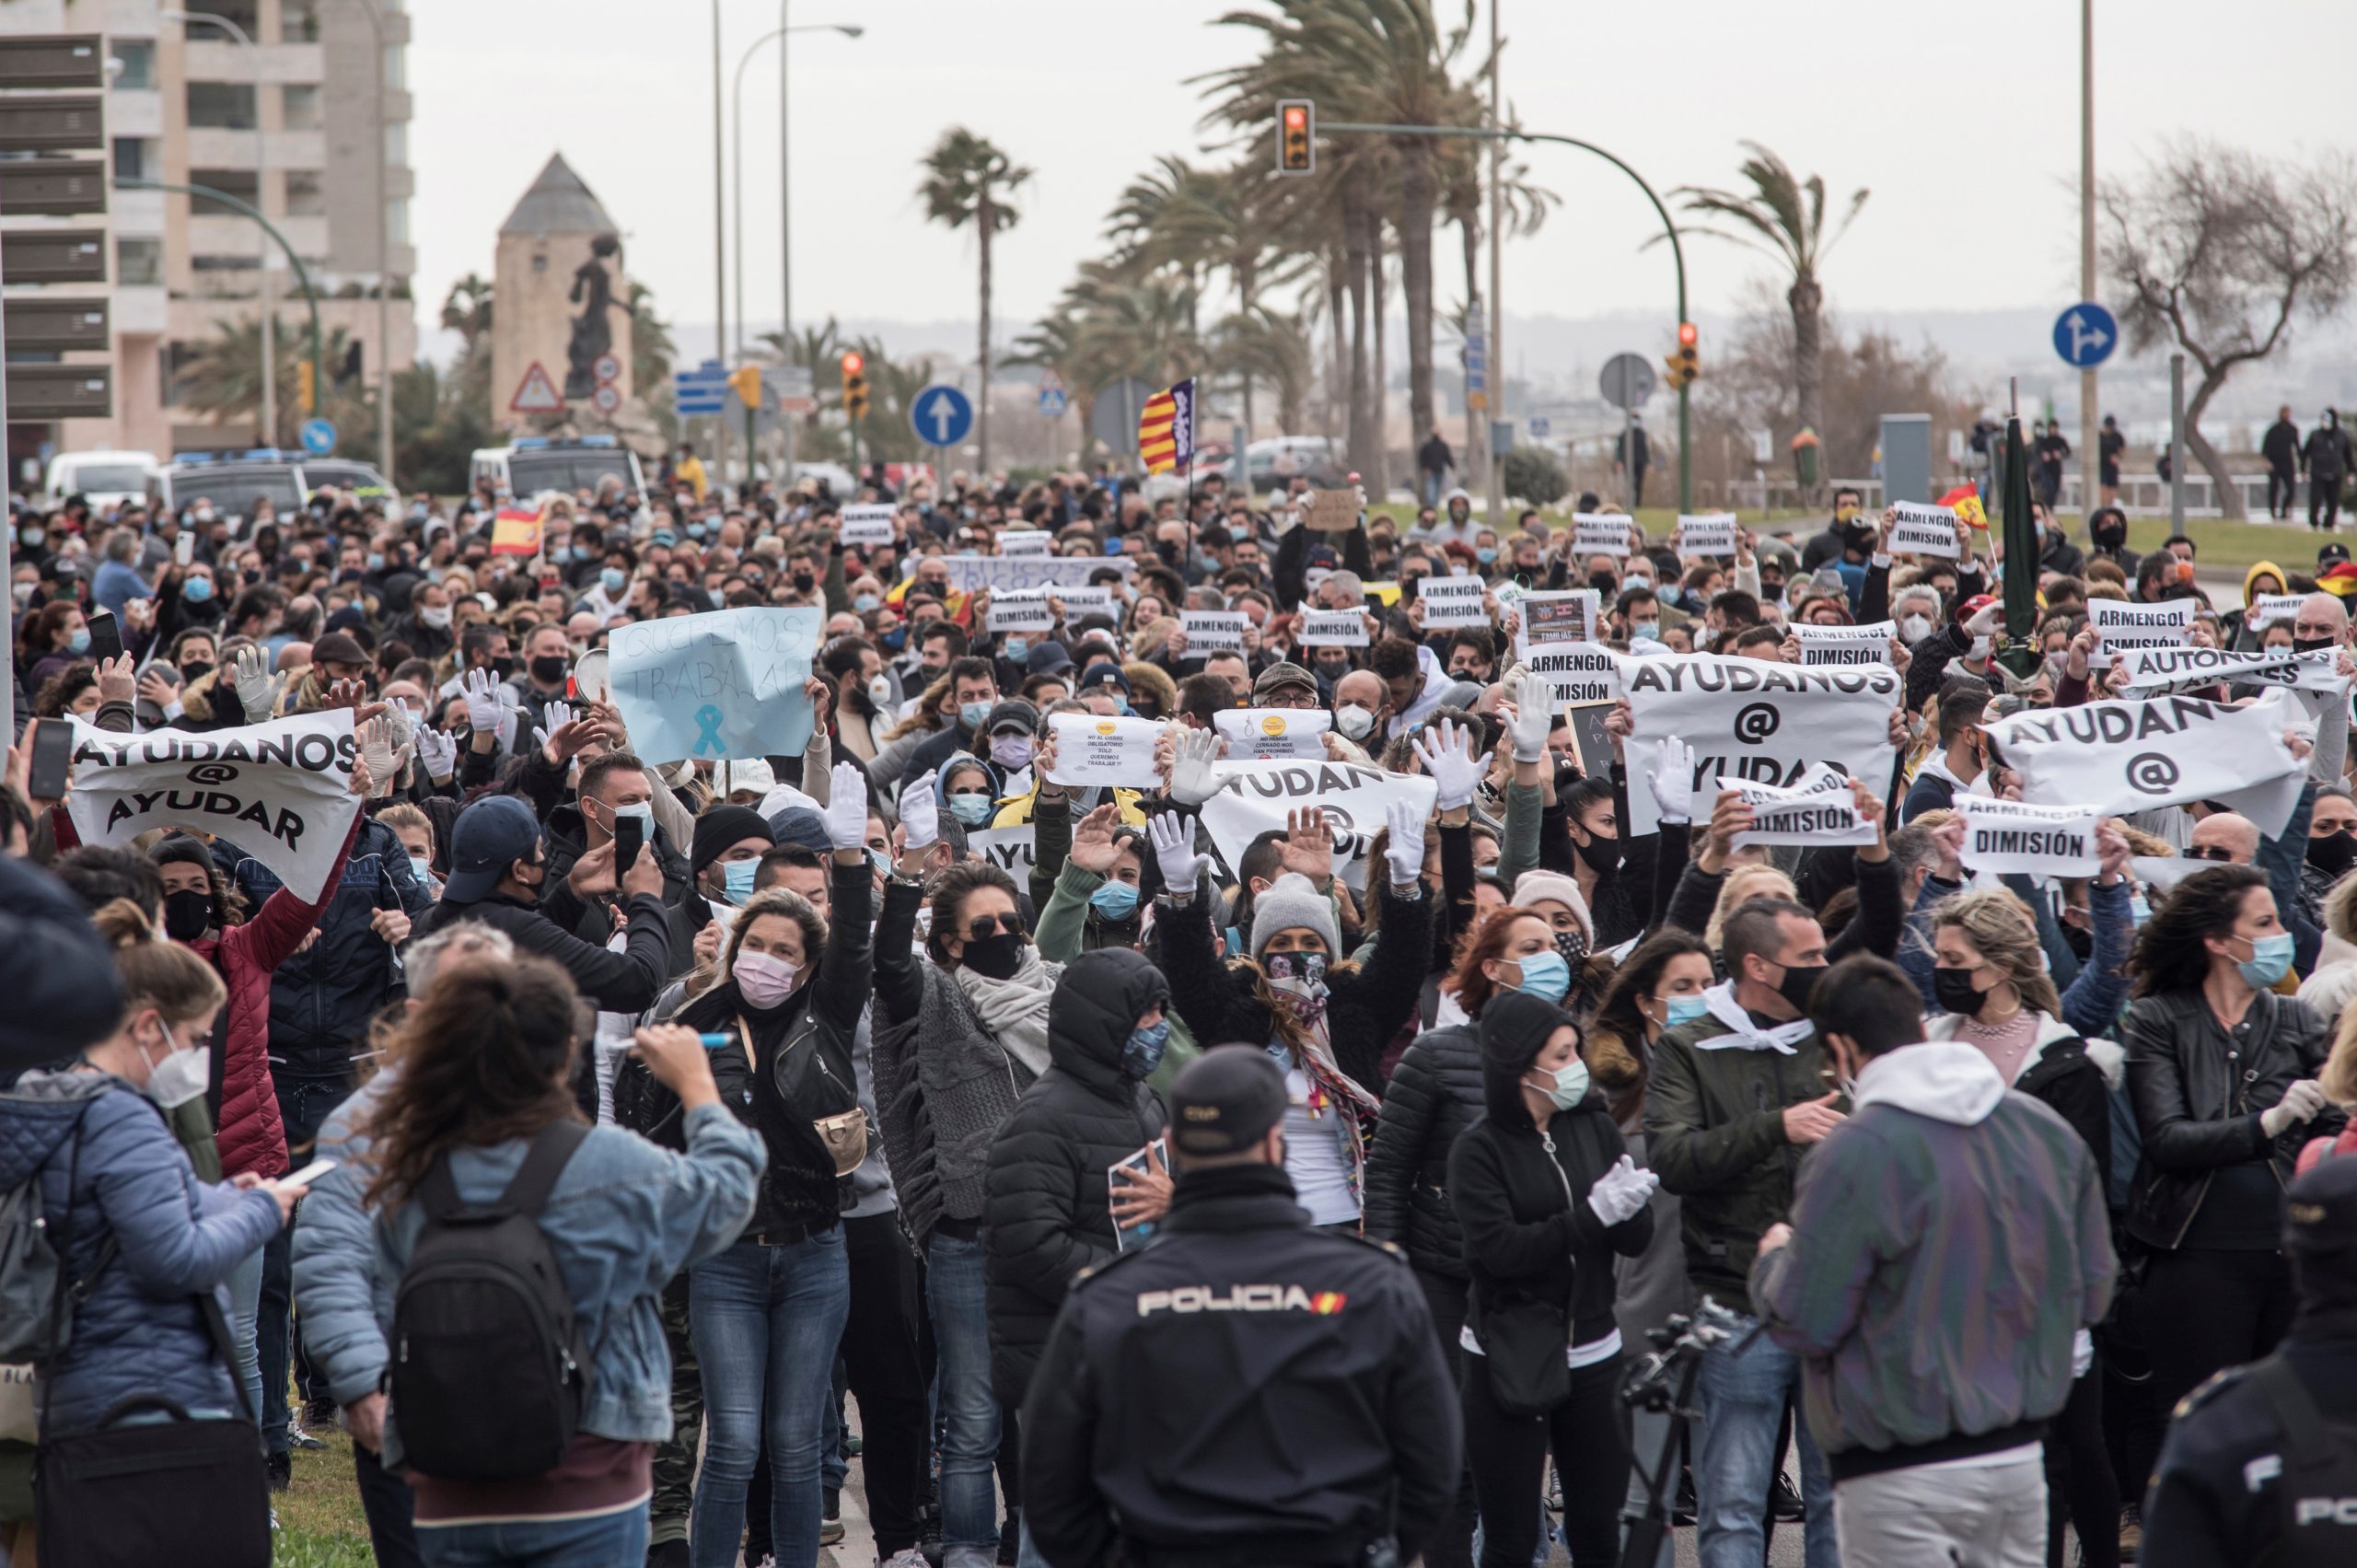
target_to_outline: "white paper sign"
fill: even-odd
[[[164,728],[134,736],[104,730],[80,718],[71,718],[73,784],[64,800],[75,830],[87,845],[120,845],[150,830],[174,828],[222,837],[261,862],[301,900],[318,900],[362,804],[350,789],[355,746],[350,710],[338,708],[201,734]]]
[[[2224,682],[2245,682],[2290,687],[2309,691],[2344,692],[2351,682],[2338,673],[2339,648],[2324,648],[2303,653],[2291,649],[2241,652],[2189,646],[2136,648],[2119,656],[2127,669],[2123,693],[2136,698],[2181,691]]]
[[[841,510],[838,531],[841,541],[846,545],[888,545],[894,541],[893,523],[896,508],[888,504],[859,504],[844,505]]]
[[[2074,877],[2092,876],[2100,869],[2095,834],[2103,814],[2095,807],[2076,805],[2039,805],[1969,794],[1956,796],[1956,810],[1965,826],[1961,862],[1968,870],[1996,874],[2023,874]]]
[[[1325,759],[1323,737],[1331,727],[1332,714],[1324,709],[1246,708],[1214,711],[1214,729],[1227,740],[1225,758],[1231,761],[1286,759]]]
[[[816,607],[757,606],[646,621],[615,628],[610,634],[611,691],[636,753],[649,762],[800,753],[808,741],[813,714],[804,690],[819,642],[823,612]]]
[[[1610,649],[1593,642],[1557,642],[1532,645],[1517,660],[1530,670],[1546,676],[1551,687],[1556,709],[1614,701],[1621,694],[1619,659]]]
[[[1166,726],[1161,721],[1074,714],[1052,714],[1049,720],[1056,749],[1054,768],[1047,775],[1051,782],[1070,786],[1108,785],[1155,787],[1163,781],[1155,763],[1155,745]]]
[[[1370,645],[1370,637],[1364,613],[1358,610],[1321,610],[1304,605],[1300,610],[1302,629],[1297,640],[1301,646],[1362,647]]]
[[[1732,511],[1694,515],[1680,514],[1678,520],[1679,554],[1689,555],[1732,556],[1737,552],[1737,517]]]
[[[1180,628],[1187,639],[1186,658],[1199,658],[1219,650],[1243,652],[1245,633],[1248,624],[1248,617],[1241,611],[1216,611],[1183,610],[1180,614]]]
[[[946,566],[951,587],[963,590],[989,587],[995,593],[1047,586],[1086,585],[1094,572],[1111,566],[1126,578],[1133,573],[1135,563],[1125,557],[1095,557],[946,555],[938,557]]]
[[[1891,531],[1883,547],[1890,553],[1957,559],[1962,552],[1956,531],[1959,519],[1953,508],[1901,501],[1894,504],[1895,517]]]
[[[2278,621],[2288,623],[2296,621],[2300,606],[2307,596],[2296,594],[2258,596],[2246,612],[2245,624],[2255,633],[2268,625]]]
[[[2088,600],[2089,621],[2106,652],[2119,652],[2141,648],[2184,646],[2189,643],[2197,602],[2188,598],[2148,605],[2100,598]]]
[[[987,608],[987,630],[993,633],[1046,633],[1053,630],[1054,619],[1049,602],[1050,589],[1040,588],[992,593]]]
[[[1394,773],[1350,762],[1273,761],[1217,763],[1222,787],[1202,807],[1201,819],[1227,866],[1233,870],[1252,841],[1264,831],[1287,828],[1289,811],[1311,806],[1324,813],[1335,842],[1335,868],[1354,889],[1365,887],[1366,859],[1373,837],[1387,826],[1386,808],[1391,801],[1406,800],[1424,818],[1432,817],[1438,787],[1430,776]]]
[[[1002,555],[1007,557],[1031,557],[1047,556],[1053,553],[1053,535],[1048,531],[1032,529],[1005,529],[997,534],[997,543]]]
[[[1736,790],[1753,811],[1753,826],[1734,835],[1732,844],[1738,849],[1754,845],[1845,845],[1873,843],[1877,836],[1875,823],[1860,813],[1843,773],[1822,763],[1805,770],[1799,783],[1788,787],[1720,776],[1715,781],[1716,791]]]
[[[1491,624],[1482,603],[1486,587],[1480,577],[1469,575],[1427,575],[1418,580],[1419,597],[1425,608],[1423,626],[1429,631]]]
[[[1578,557],[1599,555],[1625,557],[1630,553],[1630,518],[1623,514],[1574,514],[1573,552]]]
[[[2080,805],[2112,815],[2214,799],[2249,818],[2265,836],[2280,834],[2295,807],[2306,769],[2283,739],[2286,728],[2307,721],[2292,694],[2279,688],[2238,709],[2186,695],[2096,702],[2072,707],[2026,711],[1984,727],[2003,763],[2021,774],[2023,797],[2036,805]]]
[[[1887,621],[1860,626],[1838,625],[1829,626],[1797,622],[1791,628],[1800,642],[1803,667],[1841,667],[1891,663],[1890,642],[1897,635],[1895,621]]]
[[[1114,587],[1109,584],[1074,584],[1062,586],[1055,590],[1055,596],[1063,601],[1068,621],[1076,621],[1085,616],[1093,614],[1119,618]]]
[[[1019,887],[1028,888],[1028,878],[1037,863],[1035,825],[1026,824],[1021,826],[966,830],[966,842],[970,851],[985,855],[991,864],[1012,874]]]

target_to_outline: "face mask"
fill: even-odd
[[[863,613],[877,609],[881,602],[879,596],[872,594],[860,594],[854,596],[853,601],[855,611]]]
[[[432,873],[431,863],[428,857],[412,855],[410,859],[417,883],[422,888],[430,888],[432,884]]]
[[[1271,986],[1298,995],[1323,995],[1326,990],[1327,958],[1325,954],[1306,952],[1286,952],[1267,955],[1261,962]]]
[[[17,606],[20,608],[28,606],[38,585],[30,582],[12,584],[12,597]]]
[[[2280,933],[2249,941],[2253,950],[2253,958],[2236,965],[2238,971],[2247,983],[2258,990],[2270,990],[2289,972],[2293,955],[2294,938],[2290,933]]]
[[[777,1006],[792,995],[798,972],[796,967],[764,952],[740,950],[733,965],[732,977],[741,996],[754,1009],[766,1010]]]
[[[1128,918],[1139,903],[1139,889],[1133,885],[1113,880],[1094,890],[1089,899],[1089,903],[1109,920],[1119,921]]]
[[[807,594],[816,587],[816,576],[808,572],[793,573],[792,580],[795,588]]]
[[[568,661],[562,656],[537,656],[529,661],[528,668],[533,679],[541,685],[553,687],[563,683],[568,671]]]
[[[1622,859],[1622,846],[1619,839],[1592,835],[1587,842],[1576,846],[1582,860],[1599,876],[1608,875],[1617,870]]]
[[[2150,918],[2151,911],[2149,900],[2140,893],[2131,896],[2131,922],[2139,926]]]
[[[1521,976],[1517,990],[1539,996],[1550,1002],[1560,1002],[1569,991],[1571,976],[1570,967],[1561,954],[1552,950],[1527,955],[1517,960]]]
[[[1658,622],[1654,621],[1632,621],[1631,628],[1631,638],[1632,642],[1644,642],[1659,644],[1660,640]]]
[[[906,635],[906,628],[897,628],[892,631],[877,634],[876,640],[881,648],[896,652],[900,650],[905,645]]]
[[[970,792],[950,795],[946,800],[952,814],[961,824],[969,827],[980,827],[989,819],[993,810],[993,799],[986,794]]]
[[[602,587],[607,594],[611,595],[621,592],[626,582],[626,575],[620,568],[607,567],[600,570],[599,580]]]
[[[656,830],[655,817],[651,803],[639,803],[610,808],[610,814],[617,827],[623,819],[633,819],[641,822],[641,841],[643,844],[653,842]]]
[[[1143,1081],[1155,1070],[1164,1053],[1171,1026],[1167,1017],[1151,1026],[1142,1026],[1134,1029],[1123,1045],[1120,1063],[1122,1074],[1129,1079]]]
[[[1027,658],[1029,648],[1028,641],[1023,637],[1009,635],[1004,640],[1003,648],[1004,656],[1010,661],[1020,663]]]
[[[1776,990],[1797,1011],[1805,1014],[1809,995],[1816,982],[1826,972],[1829,966],[1821,963],[1812,966],[1788,966]]]
[[[2341,830],[2308,839],[2306,856],[2309,865],[2337,879],[2357,863],[2357,839],[2350,831]]]
[[[2336,640],[2330,637],[2316,637],[2302,638],[2295,635],[2292,645],[2294,650],[2301,653],[2316,652],[2336,646]]]
[[[1477,562],[1483,565],[1492,564],[1496,561],[1498,553],[1494,548],[1481,547],[1475,551]]]
[[[192,661],[179,667],[183,679],[184,683],[192,683],[213,671],[215,666],[209,662]]]
[[[1372,731],[1375,722],[1375,714],[1362,706],[1351,704],[1337,709],[1335,726],[1345,738],[1355,741],[1363,738]]]
[[[739,861],[724,864],[721,868],[725,900],[729,904],[741,907],[754,893],[759,861]]]
[[[866,691],[870,703],[880,708],[890,701],[892,691],[891,682],[888,677],[880,673],[867,682]]]
[[[1860,508],[1856,504],[1845,502],[1837,506],[1835,516],[1837,522],[1847,523],[1858,517]]]
[[[1558,1110],[1570,1110],[1577,1107],[1586,1096],[1589,1085],[1589,1073],[1584,1063],[1575,1057],[1573,1061],[1549,1074],[1543,1069],[1534,1069],[1546,1074],[1549,1081],[1541,1090]]]
[[[1697,993],[1674,995],[1665,1000],[1665,1028],[1674,1028],[1708,1015],[1708,1004],[1702,996]]]
[[[958,711],[960,719],[969,729],[978,729],[986,720],[993,703],[986,701],[967,702],[960,705]]]
[[[1921,614],[1911,614],[1901,619],[1900,629],[1902,640],[1911,645],[1929,635],[1933,628],[1930,619]]]
[[[584,562],[592,558],[592,551],[586,545],[573,545],[569,552],[571,559],[576,562]]]
[[[1971,638],[1968,657],[1976,662],[1984,661],[1988,658],[1992,645],[1992,638],[1986,635],[1978,635]]]
[[[1609,573],[1597,573],[1590,575],[1588,580],[1589,586],[1607,598],[1615,597],[1619,589],[1618,580]]]
[[[381,552],[370,552],[366,558],[366,568],[371,571],[382,571],[387,560]]]
[[[433,629],[445,629],[450,625],[452,619],[452,611],[447,606],[439,608],[424,608],[420,610],[419,617],[423,624]]]
[[[1034,744],[1028,736],[1002,736],[993,740],[991,749],[993,760],[1004,767],[1010,769],[1019,769],[1028,765],[1031,760]]]
[[[960,960],[961,964],[988,978],[1003,981],[1012,979],[1021,968],[1026,941],[1022,934],[1000,930],[988,937],[966,942]]]
[[[20,537],[25,544],[31,547],[39,547],[43,543],[46,536],[44,528],[27,528],[22,530]]]
[[[1934,998],[1942,1008],[1950,1013],[1969,1016],[1977,1016],[1990,991],[1971,984],[1971,970],[1940,968],[1933,970]]]
[[[180,1048],[169,1027],[162,1026],[166,1042],[172,1047],[161,1063],[152,1064],[145,1092],[154,1103],[168,1111],[203,1096],[209,1087],[210,1065],[208,1051],[199,1047]]]
[[[167,935],[176,941],[187,943],[200,938],[214,922],[214,897],[208,889],[188,889],[168,893],[165,900],[165,926]]]
[[[68,646],[71,652],[78,655],[87,652],[91,645],[91,635],[86,628],[76,630],[69,634]]]
[[[210,577],[190,577],[182,586],[182,597],[190,603],[204,603],[213,597],[214,586]]]

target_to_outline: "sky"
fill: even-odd
[[[1826,180],[1833,201],[1864,185],[1873,195],[1821,274],[1837,309],[1968,310],[2066,304],[2078,294],[2079,8],[2066,0],[1978,0],[1969,7],[1882,0],[1683,0],[1672,9],[1587,0],[1504,0],[1503,90],[1526,127],[1593,140],[1637,168],[1656,187],[1733,184],[1747,137]],[[790,41],[794,297],[797,319],[972,320],[977,296],[973,238],[924,223],[915,193],[920,158],[947,125],[966,124],[1033,169],[1017,226],[993,247],[1001,343],[1051,304],[1080,260],[1101,252],[1104,213],[1157,154],[1203,157],[1200,75],[1250,57],[1254,35],[1213,21],[1238,0],[801,0],[794,24],[861,24],[863,38],[799,33]],[[666,318],[691,328],[712,321],[714,292],[712,6],[685,0],[411,0],[414,238],[423,328],[456,278],[490,270],[496,227],[552,151],[563,150],[622,229],[629,275],[652,285]],[[2343,116],[2357,6],[2333,0],[2102,0],[2097,6],[2096,140],[2100,177],[2128,172],[2175,135],[2224,140],[2285,160],[2357,144]],[[1510,312],[1572,317],[1672,307],[1670,261],[1642,193],[1608,164],[1568,148],[1532,148],[1532,177],[1563,199],[1538,236],[1507,242],[1504,293]],[[744,72],[746,316],[761,328],[780,315],[779,73],[774,41]],[[1686,260],[1696,314],[1732,313],[1771,262],[1735,247],[1694,238]],[[779,17],[783,0],[718,0],[726,71]],[[1464,292],[1453,234],[1435,248],[1443,305]],[[1446,26],[1466,13],[1435,0]],[[1471,13],[1485,41],[1488,0]]]

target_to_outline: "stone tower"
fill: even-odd
[[[493,423],[516,435],[571,426],[585,431],[613,430],[627,423],[635,389],[632,381],[632,324],[618,229],[598,199],[560,155],[553,156],[499,229],[494,262],[493,324]]]

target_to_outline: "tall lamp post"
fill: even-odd
[[[210,26],[230,36],[245,52],[251,71],[256,146],[256,208],[266,211],[267,142],[262,111],[262,64],[253,41],[238,22],[219,14],[168,7],[161,15],[186,27],[192,25]],[[258,297],[260,308],[261,388],[262,444],[273,447],[277,444],[277,405],[275,381],[274,306],[270,282],[271,241],[266,234],[261,237],[258,261]]]
[[[389,262],[387,168],[389,163],[386,74],[387,64],[383,20],[377,0],[354,0],[374,38],[374,103],[376,119],[374,150],[375,229],[377,280],[378,442],[380,470],[389,488],[395,488],[393,390],[389,330]]]
[[[792,33],[830,31],[853,40],[863,37],[865,28],[853,24],[809,24],[775,28],[749,43],[741,54],[735,71],[731,104],[733,180],[735,295],[736,326],[734,347],[739,356],[744,353],[746,323],[743,250],[745,231],[743,187],[742,99],[745,70],[761,49],[772,41],[779,41],[782,57],[784,52],[784,38]],[[786,114],[783,79],[781,85],[781,156],[783,164],[785,145],[784,128]],[[781,197],[783,204],[786,189],[785,176],[782,167]],[[790,333],[790,318],[782,324],[782,331]],[[786,301],[790,310],[790,283]]]

